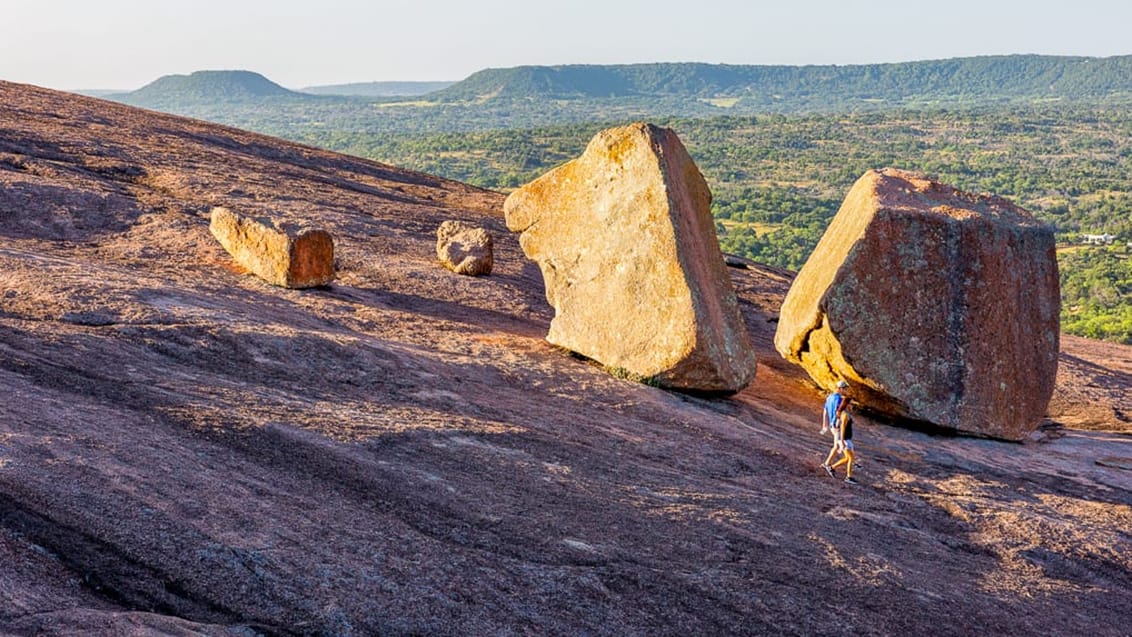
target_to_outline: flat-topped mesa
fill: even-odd
[[[1053,232],[1023,209],[997,196],[968,194],[913,173],[890,168],[869,171],[856,182],[811,256],[797,276],[782,305],[775,340],[776,349],[787,359],[800,364],[820,386],[830,390],[843,377],[861,404],[882,413],[925,422],[966,433],[1020,441],[1039,425],[1053,393],[1059,347],[1059,284]]]
[[[673,130],[640,123],[598,133],[579,157],[547,173],[509,195],[504,206],[508,228],[519,233],[522,249],[542,269],[548,302],[556,309],[546,340],[614,368],[618,368],[674,389],[734,393],[752,382],[756,361],[722,257],[710,212],[711,193],[703,177]]]
[[[288,288],[307,288],[329,284],[335,277],[333,238],[327,231],[278,223],[270,219],[241,216],[221,206],[211,210],[210,232],[241,266],[271,284]]]

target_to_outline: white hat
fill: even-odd
[[[849,386],[847,382],[843,380],[841,380],[837,382],[836,387],[839,389],[843,389],[848,387]]]

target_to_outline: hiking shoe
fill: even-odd
[[[825,471],[831,478],[835,477],[834,471],[833,470],[831,466],[822,463],[822,467]]]
[[[845,483],[852,484],[859,484],[854,478],[850,477],[846,477],[844,480]]]

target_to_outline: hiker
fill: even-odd
[[[846,470],[846,476],[843,481],[850,484],[858,484],[852,475],[855,453],[852,439],[853,435],[852,427],[853,423],[852,408],[852,402],[847,397],[843,402],[843,406],[840,417],[839,435],[836,437],[835,448],[840,448],[841,458],[830,466],[828,462],[822,466],[831,477],[835,477],[835,468],[845,465]]]
[[[848,386],[847,382],[843,380],[839,380],[836,385],[835,391],[829,394],[826,399],[824,404],[822,425],[819,433],[823,435],[830,431],[835,431],[836,437],[836,427],[837,417],[840,413],[842,409],[844,400],[844,391]]]
[[[839,380],[836,384],[835,390],[828,395],[824,403],[822,425],[820,432],[823,436],[827,431],[833,434],[833,443],[825,460],[822,464],[822,468],[833,478],[833,473],[831,467],[835,457],[841,452],[840,441],[841,423],[841,415],[847,403],[845,392],[849,384],[843,380]]]

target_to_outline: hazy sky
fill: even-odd
[[[984,0],[942,0],[938,2],[888,2],[849,0],[557,0],[374,0],[1,0],[0,5],[0,79],[62,89],[135,89],[161,76],[203,70],[242,69],[256,71],[289,88],[377,80],[458,80],[482,68],[585,63],[699,62],[741,64],[857,64],[1018,53],[1101,56],[1132,54],[1132,4],[1121,0],[1030,0],[1023,4]]]

